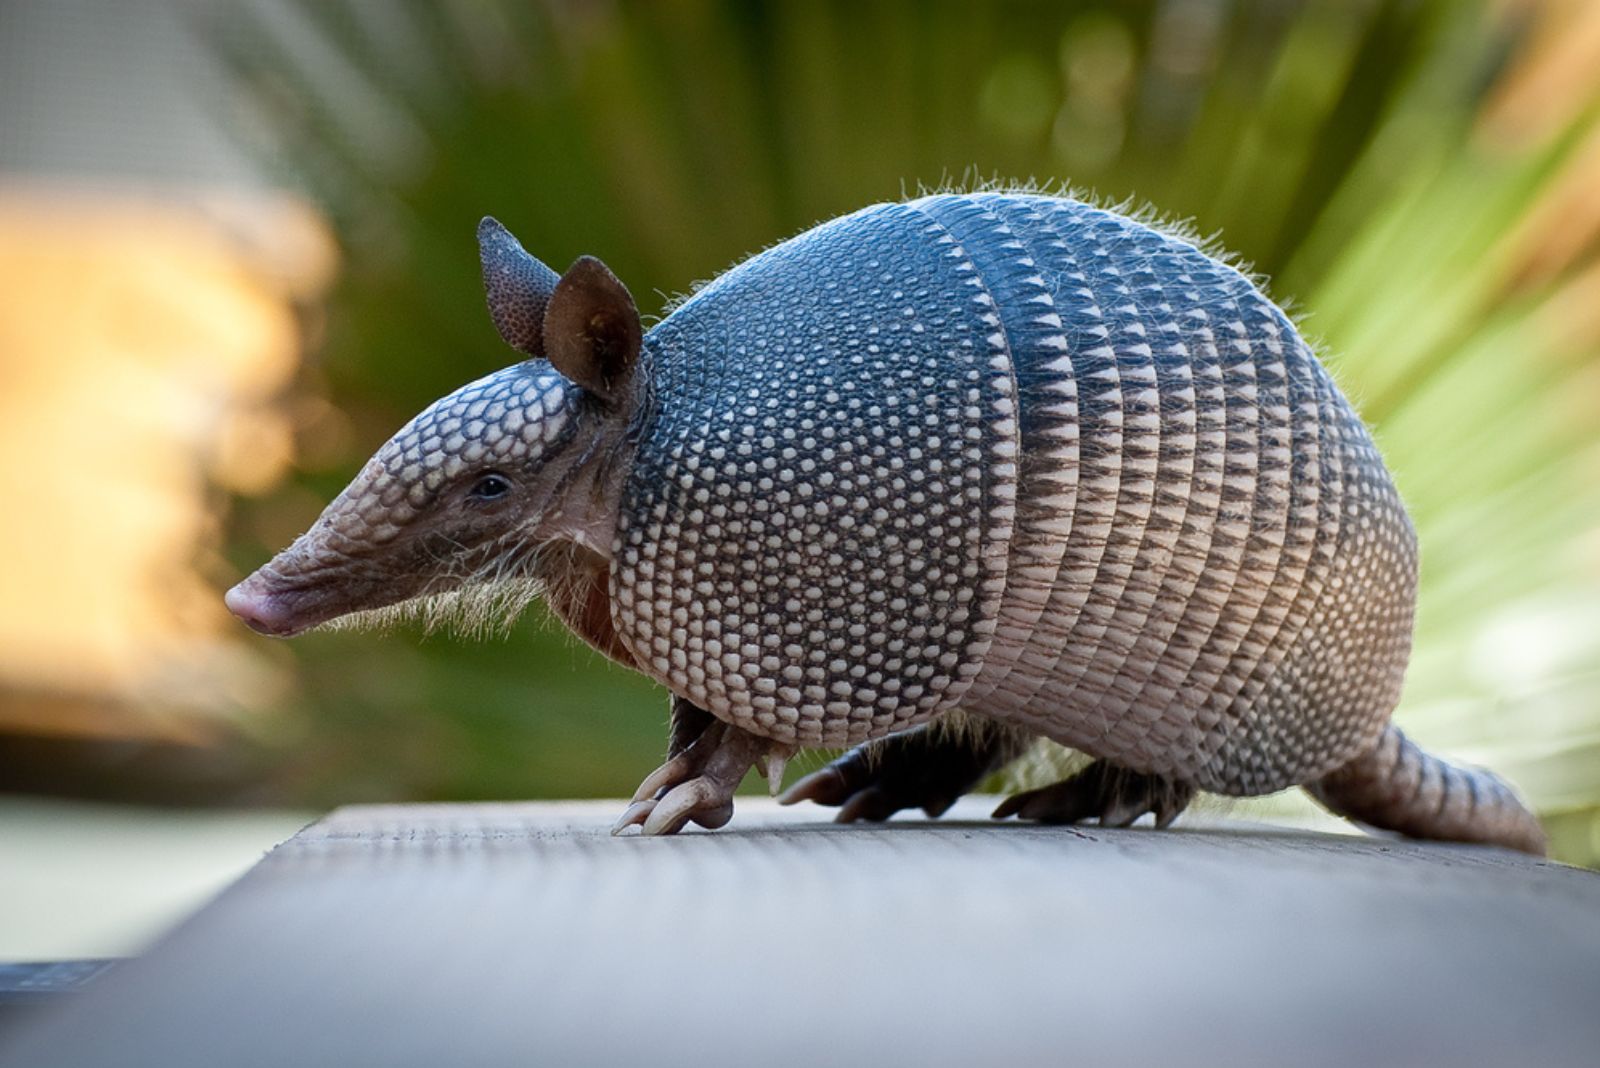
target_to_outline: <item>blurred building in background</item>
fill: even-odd
[[[1600,6],[1572,0],[1161,0],[1068,3],[616,3],[0,1],[0,669],[0,787],[80,795],[325,805],[345,800],[626,793],[663,745],[664,697],[530,617],[505,643],[333,634],[273,645],[224,619],[219,591],[297,533],[388,432],[435,396],[508,360],[481,308],[472,226],[493,212],[554,265],[595,252],[625,277],[644,307],[817,220],[928,185],[995,177],[1069,183],[1190,220],[1272,276],[1377,432],[1422,532],[1424,580],[1418,651],[1399,719],[1429,747],[1503,768],[1548,816],[1561,856],[1600,859]]]
[[[259,492],[285,477],[292,460],[292,431],[282,398],[301,365],[307,340],[302,309],[316,307],[335,269],[333,237],[310,204],[267,183],[226,132],[223,74],[200,51],[177,3],[0,5],[0,390],[0,619],[0,777],[7,785],[89,793],[136,788],[117,768],[221,741],[220,725],[269,709],[284,695],[288,672],[242,640],[218,606],[215,588],[225,575],[222,517],[229,493]]]

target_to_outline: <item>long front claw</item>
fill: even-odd
[[[771,781],[780,781],[785,762],[796,748],[763,738],[705,715],[708,722],[682,750],[671,754],[666,762],[650,774],[636,790],[632,802],[613,827],[613,835],[633,825],[645,836],[675,834],[691,821],[709,829],[720,828],[732,818],[734,793],[751,765],[759,765]],[[675,726],[689,722],[695,706],[675,707]]]
[[[611,836],[618,836],[630,826],[639,826],[641,836],[659,836],[678,833],[689,821],[709,829],[718,829],[730,822],[733,812],[733,803],[731,797],[720,804],[701,803],[698,795],[685,801],[668,805],[667,801],[691,784],[685,784],[669,792],[661,799],[650,798],[636,802],[628,807],[611,828]],[[689,806],[687,811],[682,810],[683,803]]]
[[[697,778],[673,787],[653,808],[641,826],[641,835],[648,836],[675,834],[692,820],[711,829],[725,825],[733,814],[733,798],[721,792],[716,784],[702,778]]]
[[[657,805],[656,801],[652,798],[636,800],[627,808],[613,825],[610,832],[612,836],[617,836],[630,826],[642,825]]]
[[[637,803],[647,799],[654,798],[666,787],[682,781],[693,774],[693,767],[691,762],[683,753],[670,758],[646,777],[636,790],[630,801]]]

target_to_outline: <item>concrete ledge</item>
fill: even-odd
[[[990,799],[967,800],[945,821],[834,828],[819,809],[784,810],[744,798],[730,828],[660,840],[612,839],[605,832],[621,803],[364,807],[341,810],[297,835],[163,943],[0,1047],[0,1064],[156,1065],[905,1064],[1593,1064],[1600,1055],[1600,875],[1495,850],[1279,830],[1234,822],[1190,823],[1168,831],[1044,828],[984,821]]]

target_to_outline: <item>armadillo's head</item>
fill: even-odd
[[[398,606],[450,603],[513,612],[535,593],[538,554],[554,543],[573,542],[608,553],[624,446],[642,388],[633,375],[643,335],[637,310],[625,287],[597,259],[581,258],[561,277],[527,253],[499,223],[486,218],[478,230],[490,311],[503,339],[532,358],[470,383],[425,409],[386,443],[305,534],[227,594],[227,606],[254,630],[285,637],[342,617]]]

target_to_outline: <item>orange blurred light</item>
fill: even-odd
[[[80,696],[95,704],[98,724],[107,700],[129,709],[129,731],[152,729],[174,711],[213,711],[257,703],[282,682],[235,643],[215,589],[199,573],[197,563],[218,546],[214,487],[260,491],[281,477],[292,459],[292,430],[278,400],[302,359],[292,300],[326,282],[332,263],[331,239],[309,209],[263,198],[255,211],[234,200],[223,211],[146,199],[0,189],[0,498],[6,502],[0,524],[0,726],[40,728],[39,710],[27,695]],[[267,220],[280,239],[264,243],[236,220]],[[84,728],[62,721],[63,732]]]

